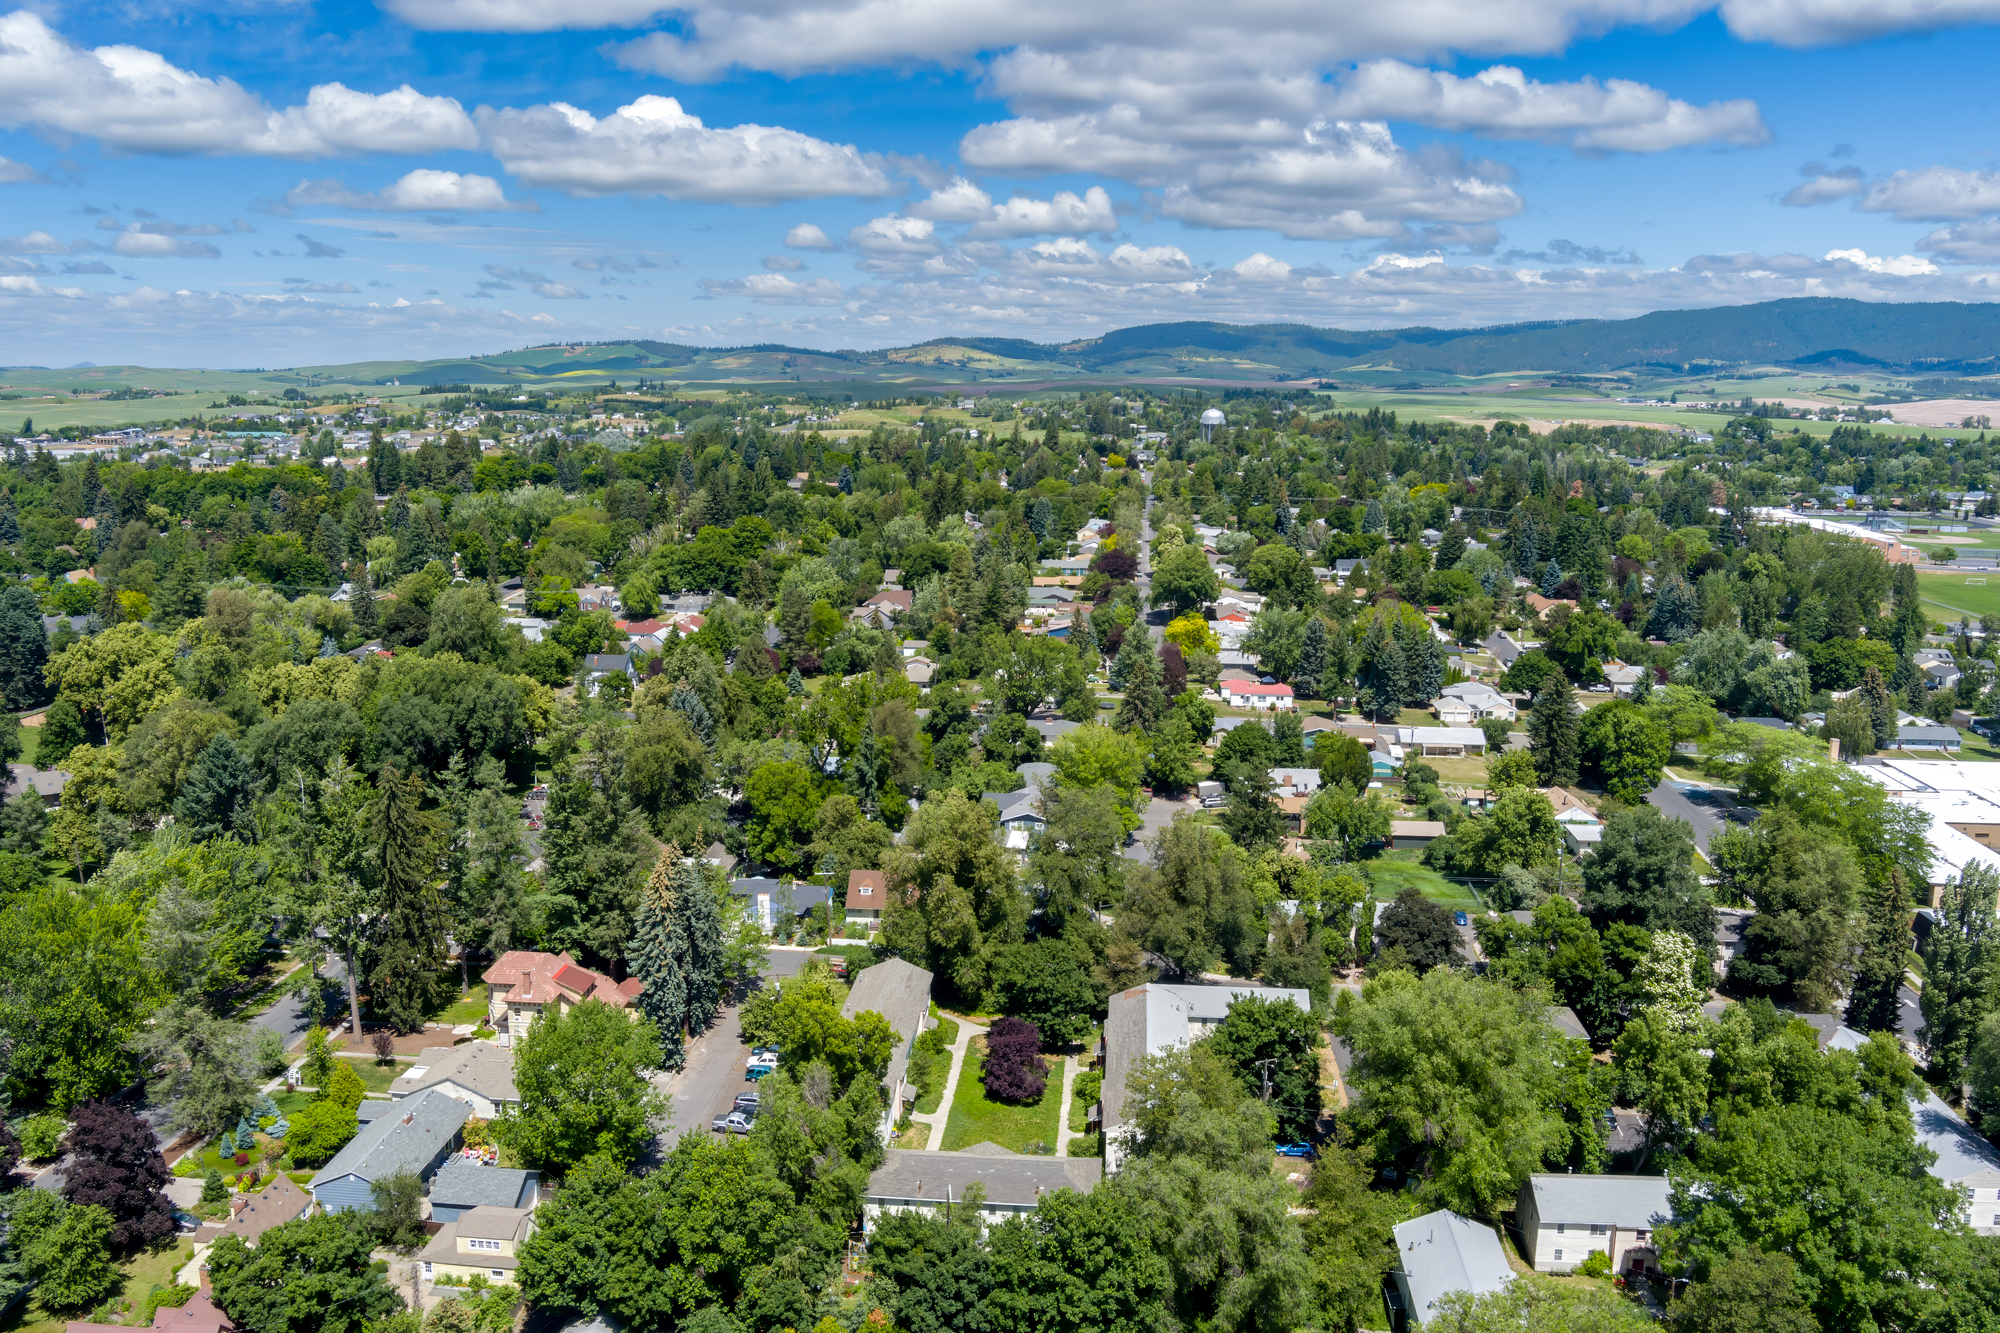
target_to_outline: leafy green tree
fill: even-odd
[[[1684,1161],[1671,1168],[1673,1222],[1655,1233],[1666,1253],[1700,1283],[1745,1247],[1792,1257],[1800,1292],[1820,1327],[1830,1329],[1911,1327],[1945,1301],[1940,1290],[1955,1258],[1952,1240],[1962,1202],[1954,1190],[1926,1172],[1929,1151],[1912,1140],[1906,1121],[1827,1106],[1794,1103],[1722,1118],[1713,1134],[1695,1138]]]
[[[1645,1114],[1644,1140],[1636,1169],[1642,1170],[1659,1147],[1675,1145],[1694,1130],[1708,1110],[1709,1074],[1701,1047],[1703,1027],[1683,1028],[1650,1007],[1627,1021],[1614,1046],[1618,1072],[1627,1100]]]
[[[1193,786],[1196,780],[1195,762],[1200,756],[1200,747],[1190,727],[1187,715],[1182,709],[1172,709],[1163,724],[1155,729],[1151,737],[1152,745],[1147,760],[1147,774],[1154,787],[1170,792],[1183,791]]]
[[[1231,788],[1220,823],[1224,832],[1243,850],[1253,856],[1278,845],[1284,834],[1283,818],[1270,792],[1266,772],[1243,773],[1230,784]]]
[[[524,1296],[534,1308],[570,1312],[598,1311],[630,1327],[691,1327],[696,1311],[712,1305],[737,1306],[759,1277],[780,1280],[764,1266],[797,1245],[801,1221],[792,1197],[757,1150],[739,1141],[719,1142],[705,1135],[685,1135],[659,1169],[636,1179],[614,1158],[594,1155],[571,1172],[557,1197],[537,1212],[537,1228],[522,1250],[518,1279]],[[811,1264],[820,1257],[806,1253],[796,1259]]]
[[[526,1162],[561,1174],[597,1153],[623,1164],[633,1160],[652,1136],[652,1124],[666,1113],[665,1098],[648,1084],[645,1074],[662,1066],[658,1029],[599,1001],[586,1000],[562,1013],[553,1007],[534,1022],[517,1048],[514,1078],[522,1099],[496,1122],[496,1133]]]
[[[1077,787],[1058,784],[1045,785],[1041,793],[1046,827],[1030,846],[1026,876],[1048,921],[1059,930],[1072,918],[1097,909],[1119,897],[1127,864],[1121,854],[1123,839],[1118,799],[1114,790],[1105,786]]]
[[[290,1130],[286,1139],[287,1152],[298,1169],[313,1170],[325,1165],[358,1132],[359,1124],[355,1108],[332,1097],[322,1097],[293,1113],[290,1118]]]
[[[1647,636],[1671,643],[1683,642],[1694,635],[1699,625],[1700,605],[1694,590],[1685,580],[1676,575],[1671,575],[1662,581],[1655,595],[1655,600],[1646,625]]]
[[[991,804],[969,800],[954,788],[925,802],[912,816],[901,843],[883,858],[888,894],[881,943],[888,952],[928,968],[964,997],[978,995],[986,985],[987,941],[1020,937],[1024,930],[1028,904],[1017,888],[1008,856],[994,835],[996,812]]]
[[[1606,822],[1599,848],[1582,862],[1583,890],[1580,907],[1600,930],[1617,921],[1649,930],[1677,930],[1696,940],[1713,940],[1715,927],[1709,895],[1693,872],[1693,838],[1685,822],[1667,819],[1655,807],[1644,805],[1617,812]]]
[[[1444,908],[1423,898],[1417,889],[1407,886],[1399,891],[1374,926],[1374,940],[1386,956],[1393,949],[1420,975],[1447,964],[1462,961],[1462,941],[1451,913]]]
[[[28,1277],[35,1283],[35,1293],[43,1307],[58,1311],[82,1309],[100,1302],[120,1285],[121,1276],[113,1265],[108,1241],[114,1221],[107,1209],[91,1205],[67,1205],[53,1193],[32,1190],[14,1210],[9,1237]]]
[[[1281,1138],[1291,1142],[1304,1139],[1316,1125],[1322,1106],[1320,1055],[1322,1032],[1318,1021],[1289,998],[1274,999],[1246,996],[1233,1001],[1223,1022],[1205,1039],[1237,1072],[1240,1079],[1273,1108]]]
[[[1314,1293],[1328,1328],[1351,1331],[1372,1324],[1381,1311],[1383,1275],[1394,1266],[1395,1254],[1391,1230],[1399,1215],[1393,1195],[1371,1189],[1374,1173],[1362,1156],[1343,1142],[1324,1143],[1301,1203],[1306,1212],[1300,1223],[1312,1265]]]
[[[160,977],[145,963],[143,925],[136,902],[102,884],[74,885],[51,880],[0,905],[0,1030],[13,1042],[5,1083],[16,1104],[68,1108],[126,1087],[134,1071],[129,1044],[159,998]]]
[[[1365,984],[1359,998],[1336,1005],[1333,1028],[1355,1054],[1347,1082],[1356,1099],[1346,1119],[1378,1164],[1396,1166],[1413,1185],[1420,1204],[1474,1214],[1489,1213],[1516,1195],[1520,1182],[1568,1138],[1555,1094],[1561,1074],[1560,1037],[1546,1021],[1541,1001],[1450,968],[1437,968],[1418,978],[1406,972],[1390,972]]]
[[[236,1235],[223,1236],[209,1251],[208,1266],[216,1302],[238,1327],[253,1333],[359,1333],[402,1307],[402,1301],[371,1257],[372,1242],[362,1213],[320,1213],[266,1230],[253,1250]]]
[[[1927,1047],[1932,1078],[1954,1081],[1965,1063],[1973,1033],[1995,1005],[1996,984],[2000,984],[2000,921],[1996,921],[1996,893],[2000,893],[2000,872],[1984,861],[1969,862],[1958,879],[1945,885],[1937,918],[1924,945],[1925,985],[1919,1001],[1925,1024],[1917,1036]]]
[[[408,1253],[425,1240],[421,1209],[426,1189],[425,1181],[406,1166],[370,1182],[371,1209],[368,1216],[370,1226],[380,1244]]]
[[[1102,1009],[1107,998],[1098,988],[1091,973],[1094,960],[1085,939],[1058,936],[1009,945],[995,951],[991,967],[990,992],[1000,1013],[1034,1024],[1045,1043],[1060,1046],[1085,1040],[1092,1028],[1092,1015]]]
[[[1160,955],[1179,974],[1192,977],[1225,965],[1233,975],[1252,976],[1267,932],[1240,852],[1235,845],[1186,814],[1178,814],[1155,842],[1155,865],[1135,867],[1129,874],[1124,904],[1117,918],[1117,934],[1144,950]]]
[[[1540,1333],[1640,1333],[1657,1327],[1652,1319],[1624,1295],[1600,1285],[1566,1285],[1540,1274],[1524,1274],[1497,1290],[1476,1294],[1461,1289],[1442,1296],[1423,1326],[1452,1333],[1506,1333],[1525,1328]]]
[[[1691,1284],[1670,1306],[1665,1324],[1670,1333],[1819,1333],[1820,1327],[1801,1292],[1795,1263],[1787,1253],[1767,1254],[1751,1246],[1737,1251],[1711,1265],[1707,1279]]]
[[[1526,727],[1539,781],[1545,786],[1569,786],[1577,781],[1580,755],[1579,720],[1576,713],[1575,696],[1569,682],[1558,673],[1544,681],[1534,696]]]
[[[1386,842],[1391,830],[1392,816],[1389,807],[1373,792],[1357,796],[1366,786],[1350,787],[1344,782],[1321,786],[1307,803],[1303,823],[1305,834],[1308,838],[1332,843],[1343,860],[1360,860]]]
[[[677,1068],[682,1064],[685,1035],[705,1030],[720,1006],[726,970],[722,923],[715,890],[706,881],[701,864],[671,845],[662,850],[643,893],[630,952],[632,975],[643,983],[637,1007],[656,1026],[666,1067]]]
[[[745,824],[746,843],[750,856],[784,870],[803,871],[822,797],[821,784],[805,766],[788,760],[758,766],[744,785],[751,812]]]
[[[1590,709],[1582,719],[1578,739],[1583,763],[1600,776],[1610,795],[1629,805],[1639,805],[1658,782],[1671,753],[1671,742],[1666,732],[1649,720],[1641,707],[1626,700],[1614,700]]]
[[[1194,611],[1219,596],[1220,583],[1199,547],[1184,545],[1169,551],[1154,563],[1152,574],[1152,602],[1155,607],[1168,606],[1176,617]]]
[[[400,774],[385,765],[377,784],[377,797],[370,811],[371,851],[364,870],[378,904],[372,935],[371,1007],[377,1018],[402,1032],[417,1032],[441,999],[449,913],[436,881],[440,833],[436,816],[422,808],[422,782],[413,774]]]
[[[1110,787],[1120,798],[1122,830],[1129,833],[1143,822],[1138,812],[1140,782],[1145,771],[1146,743],[1143,738],[1095,724],[1085,724],[1060,737],[1048,750],[1047,758],[1055,766],[1060,781],[1067,786],[1086,787],[1102,785]]]
[[[1745,929],[1745,952],[1730,964],[1730,979],[1738,985],[1782,997],[1810,1012],[1828,1012],[1839,999],[1842,975],[1852,960],[1857,913],[1863,893],[1862,876],[1848,847],[1808,831],[1793,814],[1782,809],[1765,814],[1752,829],[1731,829],[1710,840],[1709,857],[1722,884],[1748,898],[1758,910]]]
[[[1464,821],[1452,837],[1458,848],[1458,859],[1469,872],[1498,877],[1508,866],[1535,867],[1551,864],[1559,852],[1561,833],[1549,800],[1537,789],[1508,786],[1485,816]]]
[[[1061,1329],[1075,1333],[1122,1333],[1154,1325],[1171,1280],[1165,1260],[1146,1242],[1134,1202],[1110,1190],[1060,1190],[1043,1195],[1032,1216],[1010,1218],[988,1231],[986,1239],[988,1284],[982,1307],[992,1327]]]
[[[1350,735],[1338,732],[1322,732],[1314,744],[1312,754],[1314,763],[1320,772],[1323,786],[1344,783],[1356,792],[1365,791],[1373,775],[1373,762],[1369,751]]]

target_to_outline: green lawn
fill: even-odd
[[[389,1065],[378,1064],[372,1055],[339,1057],[348,1060],[355,1073],[359,1076],[365,1089],[372,1093],[386,1093],[393,1081],[407,1071],[416,1061],[400,1059]]]
[[[1414,887],[1425,898],[1449,909],[1477,913],[1486,910],[1469,888],[1447,881],[1435,871],[1419,863],[1420,851],[1416,849],[1402,849],[1386,852],[1366,864],[1379,900],[1390,900],[1405,887]]]
[[[1059,1062],[1050,1070],[1041,1101],[1031,1105],[998,1102],[987,1098],[981,1079],[985,1058],[982,1038],[975,1038],[962,1069],[940,1150],[950,1152],[988,1141],[1021,1153],[1034,1143],[1053,1153],[1057,1137],[1061,1103],[1061,1070]]]
[[[1082,1132],[1087,1125],[1089,1107],[1101,1098],[1103,1074],[1098,1070],[1079,1070],[1072,1091],[1072,1101],[1068,1127],[1073,1132]],[[1072,1153],[1077,1150],[1073,1144]]]
[[[482,1023],[488,1016],[491,1010],[488,995],[484,985],[476,985],[473,990],[466,992],[456,1001],[433,1016],[433,1021],[448,1026]]]
[[[178,1238],[174,1243],[152,1250],[145,1250],[114,1266],[122,1278],[120,1287],[108,1303],[114,1307],[119,1318],[129,1317],[141,1304],[152,1288],[172,1286],[174,1274],[192,1255],[192,1244]],[[38,1300],[30,1298],[6,1326],[9,1333],[61,1333],[69,1319],[81,1317],[90,1318],[110,1311],[72,1311],[57,1315],[43,1309]]]

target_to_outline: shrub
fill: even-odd
[[[380,1029],[374,1034],[372,1044],[377,1062],[385,1064],[393,1062],[395,1053],[393,1036],[387,1029]]]
[[[349,1061],[337,1058],[334,1070],[326,1084],[321,1086],[321,1098],[342,1105],[351,1110],[367,1095],[365,1086]]]
[[[249,1160],[249,1155],[245,1152],[239,1151],[233,1154],[232,1160],[233,1164],[238,1167],[242,1167],[247,1165]]]
[[[228,1198],[229,1192],[218,1170],[212,1168],[205,1174],[200,1203],[207,1204],[225,1202]]]
[[[287,1142],[291,1159],[302,1169],[316,1169],[330,1160],[358,1131],[358,1122],[353,1106],[330,1098],[313,1102],[293,1116]]]
[[[1004,1016],[992,1025],[987,1036],[987,1056],[982,1078],[987,1095],[998,1099],[1016,1101],[1034,1101],[1043,1095],[1046,1084],[1046,1071],[1040,1059],[1041,1041],[1039,1030],[1032,1023]]]
[[[48,1161],[57,1155],[66,1124],[62,1117],[51,1113],[29,1117],[20,1123],[18,1134],[24,1155],[31,1161]]]
[[[1611,1271],[1611,1260],[1608,1252],[1604,1250],[1593,1250],[1574,1270],[1577,1275],[1594,1278],[1610,1276]]]

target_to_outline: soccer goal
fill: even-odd
[[[1965,581],[1965,586],[1984,586],[1987,582],[1986,578],[1982,577],[1968,577]]]

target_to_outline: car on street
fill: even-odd
[[[1309,1143],[1301,1142],[1276,1145],[1275,1150],[1276,1154],[1281,1156],[1303,1158],[1309,1160],[1316,1160],[1318,1155],[1316,1149]]]
[[[731,1109],[735,1111],[742,1111],[755,1115],[760,1109],[760,1096],[755,1092],[741,1093],[736,1097]]]
[[[745,1077],[747,1081],[756,1081],[774,1071],[776,1065],[758,1065],[754,1064],[747,1067]]]
[[[1463,911],[1455,911],[1453,914],[1455,924],[1459,926],[1464,926],[1469,924],[1468,914]]]
[[[711,1127],[713,1132],[732,1134],[748,1134],[753,1126],[756,1117],[754,1112],[732,1111],[714,1117]]]

